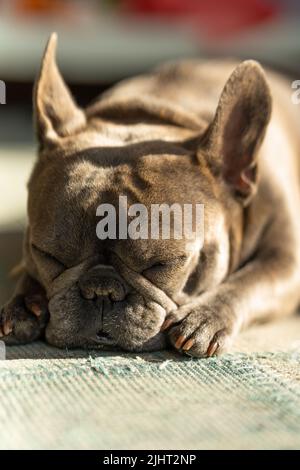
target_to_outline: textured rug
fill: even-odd
[[[144,355],[79,351],[63,351],[38,343],[24,347],[7,348],[7,360],[0,361],[0,448],[5,449],[233,449],[300,449],[300,317],[296,317],[269,325],[255,327],[240,336],[233,352],[222,357],[201,360],[185,358],[168,351]]]

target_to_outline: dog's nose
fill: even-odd
[[[78,284],[83,297],[89,300],[94,299],[97,297],[107,297],[112,301],[116,302],[124,300],[127,292],[126,287],[124,283],[120,277],[112,270],[102,269],[102,266],[96,266],[83,275],[79,280]]]
[[[115,302],[121,301],[125,299],[126,293],[124,287],[120,282],[115,279],[109,279],[105,278],[100,280],[96,283],[92,283],[89,281],[84,280],[79,282],[79,286],[83,297],[89,300],[94,299],[97,297],[107,297],[111,300]]]

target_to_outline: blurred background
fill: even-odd
[[[80,105],[85,105],[95,96],[120,79],[140,73],[165,60],[186,57],[231,56],[241,58],[253,58],[289,75],[292,81],[300,78],[300,1],[294,0],[91,0],[0,0],[0,79],[6,83],[6,104],[0,104],[0,305],[7,300],[12,288],[7,276],[10,269],[20,259],[22,238],[26,215],[26,182],[35,157],[35,146],[32,125],[32,86],[49,33],[57,30],[59,39],[58,56],[59,66]]]

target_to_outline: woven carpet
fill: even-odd
[[[7,348],[7,359],[0,362],[0,448],[7,449],[181,449],[300,449],[300,318],[296,316],[287,320],[268,325],[254,327],[240,336],[233,352],[220,358],[202,359],[184,358],[170,351],[142,355],[87,351],[64,351],[49,347],[40,342],[24,347]]]

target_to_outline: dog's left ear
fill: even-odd
[[[60,73],[56,63],[56,53],[57,37],[56,33],[52,33],[47,44],[44,54],[40,71],[35,84],[34,95],[34,101],[35,123],[40,144],[44,144],[75,133],[86,124],[86,118],[84,112],[76,104]]]
[[[221,95],[215,116],[205,136],[202,148],[207,155],[210,164],[215,173],[221,174],[236,196],[246,205],[256,191],[257,167],[257,152],[263,139],[271,114],[272,102],[270,92],[263,69],[257,62],[249,60],[241,63],[233,72],[227,82]]]

